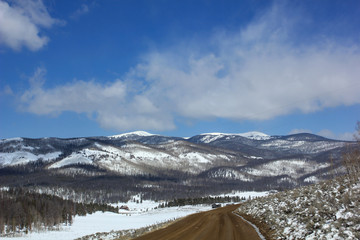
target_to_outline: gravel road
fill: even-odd
[[[149,233],[135,239],[137,240],[210,240],[261,240],[254,228],[249,224],[234,214],[232,212],[238,208],[238,205],[232,205],[205,212],[197,213],[186,217],[172,224],[165,228]]]

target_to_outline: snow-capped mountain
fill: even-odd
[[[181,176],[187,176],[191,179],[212,179],[216,181],[225,181],[257,184],[264,180],[271,184],[280,185],[284,184],[291,185],[305,184],[325,178],[331,169],[335,168],[341,172],[340,161],[345,142],[333,140],[310,134],[300,134],[285,136],[271,136],[258,132],[253,132],[237,134],[219,133],[210,133],[197,135],[190,138],[171,137],[152,134],[140,131],[106,137],[74,138],[71,139],[45,138],[38,139],[20,138],[0,140],[0,172],[12,168],[17,169],[35,165],[40,167],[44,173],[55,175],[74,176],[107,176],[111,175],[124,176],[151,176],[159,178],[165,178],[177,179]],[[329,162],[332,156],[333,162]]]
[[[140,137],[152,136],[156,134],[152,134],[144,131],[135,131],[133,132],[125,133],[117,135],[109,136],[109,138],[115,138],[113,139],[119,138]]]
[[[218,139],[224,138],[229,139],[231,139],[237,136],[238,136],[254,140],[266,140],[271,139],[271,136],[268,135],[260,132],[252,131],[254,132],[240,133],[207,133],[201,134],[199,135],[203,137],[198,139],[198,142],[206,143],[210,143]]]
[[[291,156],[297,154],[314,154],[343,147],[344,143],[343,141],[331,140],[315,135],[306,133],[284,136],[269,136],[265,134],[257,132],[248,132],[250,133],[238,134],[232,134],[214,133],[197,135],[187,140],[191,142],[210,145],[242,152],[252,156],[270,158],[278,158],[279,156]]]
[[[268,135],[261,132],[260,132],[252,131],[254,132],[250,132],[239,134],[239,135],[244,137],[256,140],[267,140],[271,138],[272,137]]]

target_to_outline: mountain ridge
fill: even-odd
[[[42,137],[38,138],[22,137],[4,138],[0,139],[0,143],[8,141],[21,141],[24,139],[62,139],[66,140],[77,139],[87,139],[92,138],[99,139],[97,138],[105,139],[107,138],[112,139],[118,139],[132,137],[152,137],[156,136],[168,138],[175,138],[182,139],[186,140],[198,136],[203,136],[207,135],[214,136],[239,136],[255,140],[267,140],[271,138],[286,138],[300,136],[311,138],[323,139],[336,141],[349,142],[353,142],[344,140],[327,138],[322,136],[306,132],[302,133],[291,134],[285,135],[269,135],[262,132],[256,131],[252,131],[241,133],[232,133],[216,132],[202,133],[189,137],[168,136],[164,135],[151,133],[146,131],[138,130],[140,131],[127,132],[114,135],[106,136],[100,136],[78,137],[68,137],[64,138],[58,137]]]
[[[349,142],[328,139],[312,134],[300,134],[281,136],[269,136],[262,133],[248,133],[246,138],[241,134],[212,133],[196,135],[190,138],[172,137],[140,132],[133,132],[112,137],[46,138],[33,139],[29,138],[20,138],[0,140],[0,179],[3,184],[14,184],[5,175],[13,176],[20,185],[25,184],[35,185],[40,184],[46,185],[59,184],[58,179],[63,179],[76,186],[83,181],[105,181],[106,188],[112,188],[114,183],[109,184],[116,179],[132,179],[140,182],[136,186],[149,185],[156,186],[170,183],[178,187],[187,185],[199,188],[199,184],[209,192],[216,184],[220,188],[249,188],[263,190],[270,188],[292,187],[316,182],[329,177],[329,172],[335,169],[339,174],[343,171],[341,167],[341,156]],[[19,178],[12,174],[21,171],[30,177],[34,174],[40,174],[42,179],[34,182],[23,177]],[[330,155],[333,159],[333,163],[330,162]]]

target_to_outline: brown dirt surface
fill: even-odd
[[[238,212],[236,213],[243,217],[248,221],[249,221],[254,224],[258,227],[261,233],[267,240],[271,240],[276,239],[276,237],[274,229],[269,226],[263,221],[261,219],[252,217],[251,215],[243,214],[242,214]]]
[[[261,240],[253,227],[231,212],[237,209],[240,205],[231,205],[206,212],[202,212],[190,215],[172,224],[165,228],[146,234],[134,239],[139,240]]]

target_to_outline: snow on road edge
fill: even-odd
[[[241,218],[241,219],[249,224],[254,228],[258,235],[261,240],[266,240],[266,239],[261,233],[258,227],[254,224],[247,220],[243,217],[238,214],[234,211],[232,213],[237,216]]]

